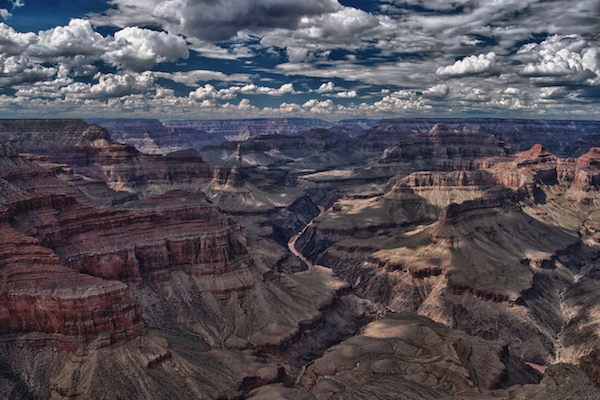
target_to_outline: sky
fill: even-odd
[[[0,0],[0,118],[157,118],[162,120],[281,117],[319,118],[331,121],[354,118],[471,117],[569,119],[600,120],[600,0],[127,0]]]

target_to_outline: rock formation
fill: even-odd
[[[147,154],[114,140],[105,129],[76,120],[0,121],[0,370],[0,398],[67,399],[127,398],[138,399],[396,398],[400,392],[405,398],[597,398],[600,299],[597,289],[600,249],[600,150],[594,147],[577,158],[561,158],[550,150],[564,151],[577,135],[593,132],[595,122],[573,123],[577,130],[560,139],[559,132],[570,129],[563,122],[492,120],[386,120],[369,129],[370,121],[348,121],[349,127],[318,128],[292,134],[262,134],[198,151],[177,146],[195,135],[172,137],[173,129],[195,130],[198,126],[166,127],[156,121],[112,121],[114,132],[145,138],[137,146],[178,149],[168,154]],[[212,123],[216,133],[230,129],[277,129],[272,120]],[[547,142],[516,151],[534,138],[547,138]]]

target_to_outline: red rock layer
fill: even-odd
[[[394,147],[385,151],[381,162],[386,163],[402,161],[414,163],[416,167],[432,167],[438,162],[446,160],[499,156],[507,153],[502,147],[503,143],[492,134],[483,132],[475,127],[465,127],[461,130],[437,123],[428,133],[417,136],[412,139],[399,143]]]
[[[49,195],[10,204],[10,217],[18,229],[39,239],[41,243],[55,251],[63,264],[74,270],[102,278],[128,281],[156,275],[162,271],[174,268],[184,269],[195,275],[214,274],[233,270],[246,260],[247,251],[239,241],[239,227],[226,224],[199,220],[185,221],[174,220],[159,214],[142,214],[119,210],[100,210],[79,204],[71,197]]]
[[[108,345],[115,342],[128,340],[146,333],[139,308],[133,299],[126,285],[120,282],[108,281],[77,273],[59,264],[59,259],[54,252],[47,248],[41,247],[36,239],[24,235],[12,228],[5,219],[0,225],[0,334],[18,334],[13,339],[27,342],[34,346],[51,345],[70,351],[89,341],[98,340],[97,346]]]

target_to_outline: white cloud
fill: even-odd
[[[190,93],[189,97],[194,100],[205,100],[210,99],[214,100],[221,99],[230,99],[235,98],[237,94],[250,95],[259,95],[282,96],[288,94],[299,93],[295,91],[292,83],[288,83],[283,85],[279,88],[261,87],[254,84],[250,84],[243,86],[234,86],[224,89],[217,90],[214,86],[207,84]]]
[[[15,96],[32,98],[41,97],[46,97],[53,98],[62,97],[63,93],[61,91],[62,88],[73,83],[73,79],[61,77],[62,78],[57,78],[51,81],[45,81],[35,82],[31,84],[25,84],[14,86],[18,90]]]
[[[332,95],[333,97],[342,98],[354,98],[358,97],[358,95],[356,91],[352,90],[350,91],[344,91],[336,93]]]
[[[0,86],[11,86],[23,83],[41,81],[49,79],[53,77],[58,73],[59,69],[54,67],[48,67],[32,62],[23,56],[16,56],[4,57],[4,55],[0,55]]]
[[[73,57],[79,55],[98,56],[104,52],[108,46],[108,40],[100,34],[94,31],[89,21],[78,19],[72,19],[67,26],[60,26],[47,30],[38,32],[37,40],[27,50],[27,55],[41,58],[58,57]]]
[[[237,90],[225,89],[218,90],[213,86],[207,83],[204,87],[200,87],[196,90],[189,93],[190,99],[198,101],[210,100],[223,99],[230,99],[234,98]]]
[[[441,99],[447,96],[450,90],[448,85],[446,84],[439,84],[430,88],[426,91],[422,95],[427,98],[437,99]]]
[[[122,68],[140,72],[151,68],[157,63],[168,61],[173,61],[182,58],[187,58],[189,54],[186,41],[181,36],[135,27],[128,27],[115,33],[113,42],[103,58],[112,64]]]
[[[13,11],[16,8],[23,7],[25,4],[23,0],[8,0],[12,5]]]
[[[194,70],[192,71],[170,73],[164,72],[154,72],[154,75],[159,78],[162,78],[185,84],[186,86],[195,87],[199,86],[198,82],[205,81],[227,81],[242,82],[250,80],[250,74],[237,74],[227,75],[219,71],[201,70]]]
[[[6,20],[12,16],[12,14],[6,9],[0,9],[0,17],[2,17],[2,19]]]
[[[291,83],[283,84],[280,88],[260,87],[254,84],[250,84],[243,87],[237,89],[240,93],[247,94],[264,94],[274,96],[281,96],[286,94],[290,94],[297,93],[294,89],[292,82]]]
[[[423,99],[410,100],[391,96],[385,96],[382,100],[370,105],[363,105],[362,109],[374,113],[397,114],[402,115],[405,111],[410,110],[416,111],[421,110],[427,110],[432,108],[431,105],[426,104]]]
[[[413,93],[409,92],[410,91],[403,90],[397,91],[390,94],[390,92],[388,89],[388,93],[383,93],[385,94],[389,94],[391,97],[400,99],[407,100],[413,97]]]
[[[311,99],[301,106],[306,109],[311,113],[316,114],[329,114],[333,112],[337,107],[330,98],[324,101],[319,101],[316,99]]]
[[[511,95],[517,95],[521,93],[521,90],[518,88],[513,87],[509,87],[505,89],[503,93]]]
[[[373,45],[373,40],[385,41],[396,37],[398,33],[398,24],[388,16],[371,14],[351,7],[346,7],[334,12],[301,18],[298,28],[292,29],[275,29],[266,33],[260,41],[263,46],[270,47],[285,48],[290,63],[299,63],[327,57],[332,49],[356,49]]]
[[[136,73],[114,74],[109,74],[100,76],[99,83],[91,86],[90,89],[90,95],[98,97],[119,97],[131,94],[146,93],[153,89],[154,83],[154,77],[152,73],[147,71],[140,74]]]
[[[38,39],[36,34],[32,33],[21,33],[17,32],[11,27],[4,23],[0,23],[0,53],[4,56],[8,56],[21,55],[31,44],[36,43]]]
[[[318,93],[328,93],[333,91],[334,89],[334,83],[332,82],[326,82],[328,83],[324,83],[315,91]]]
[[[488,74],[497,72],[496,65],[496,54],[490,51],[487,55],[481,54],[478,56],[472,55],[456,62],[450,66],[441,67],[436,70],[436,74],[445,77],[462,77],[471,75]]]
[[[577,35],[570,35],[564,36],[554,35],[539,44],[529,44],[522,47],[518,52],[518,56],[530,61],[519,71],[520,75],[532,78],[532,82],[539,85],[554,85],[578,83],[584,83],[590,85],[600,85],[600,48],[597,44],[591,43]]]

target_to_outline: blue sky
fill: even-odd
[[[600,3],[596,0],[365,0],[73,0],[1,0],[0,11],[0,118],[86,117],[134,117],[168,119],[275,117],[311,117],[324,119],[410,117],[501,117],[573,119],[600,119]]]

